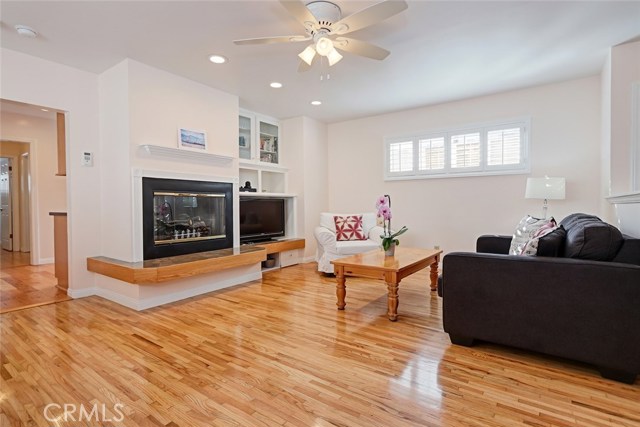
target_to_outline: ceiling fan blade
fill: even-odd
[[[296,71],[300,72],[304,72],[308,71],[311,67],[311,65],[308,65],[305,61],[301,60],[299,62],[298,70]]]
[[[281,36],[269,37],[257,38],[234,40],[233,43],[237,45],[258,44],[286,43],[289,42],[299,42],[306,41],[311,39],[311,37],[295,35],[293,36]]]
[[[372,44],[358,40],[344,37],[338,37],[334,42],[334,46],[338,49],[361,56],[378,60],[383,60],[391,53],[387,50]]]
[[[332,32],[338,34],[346,34],[364,28],[382,21],[407,9],[408,6],[405,0],[388,0],[373,5],[369,7],[354,13],[344,18],[332,25]]]
[[[298,0],[280,0],[281,5],[286,8],[289,13],[299,22],[307,29],[311,30],[317,24],[317,20],[313,14],[309,10],[305,5],[305,4]]]

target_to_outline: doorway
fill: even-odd
[[[67,193],[66,176],[59,174],[57,161],[58,143],[58,112],[43,107],[4,100],[0,100],[0,199],[1,216],[0,221],[1,254],[0,265],[2,272],[0,276],[0,313],[68,300],[66,289],[59,289],[54,267],[55,258],[53,220],[49,213],[66,211]]]
[[[12,163],[11,158],[5,157],[0,157],[0,232],[1,246],[2,250],[13,252],[13,216],[11,186],[12,188]]]

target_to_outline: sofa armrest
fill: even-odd
[[[384,233],[384,228],[376,225],[370,229],[368,236],[369,240],[371,240],[377,243],[381,244],[382,240],[380,236]]]
[[[476,252],[481,253],[506,254],[510,253],[509,252],[512,236],[495,235],[482,235],[477,239],[476,246]]]
[[[637,330],[640,325],[640,266],[620,263],[561,258],[465,253],[448,253],[443,259],[443,320],[444,330],[454,336],[477,339],[529,349],[627,372],[640,373],[640,335]]]

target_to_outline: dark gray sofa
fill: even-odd
[[[540,240],[539,253],[554,255],[531,257],[508,255],[511,236],[481,236],[477,242],[477,253],[450,252],[443,259],[443,272],[439,292],[443,299],[443,326],[454,344],[470,346],[479,340],[521,348],[580,361],[595,365],[603,377],[632,384],[640,372],[640,240],[624,236],[615,228],[590,215],[574,214],[562,220],[560,230],[544,242]]]

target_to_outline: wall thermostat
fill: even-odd
[[[88,167],[92,167],[93,165],[93,153],[91,152],[83,152],[82,155],[81,165],[84,166]]]

